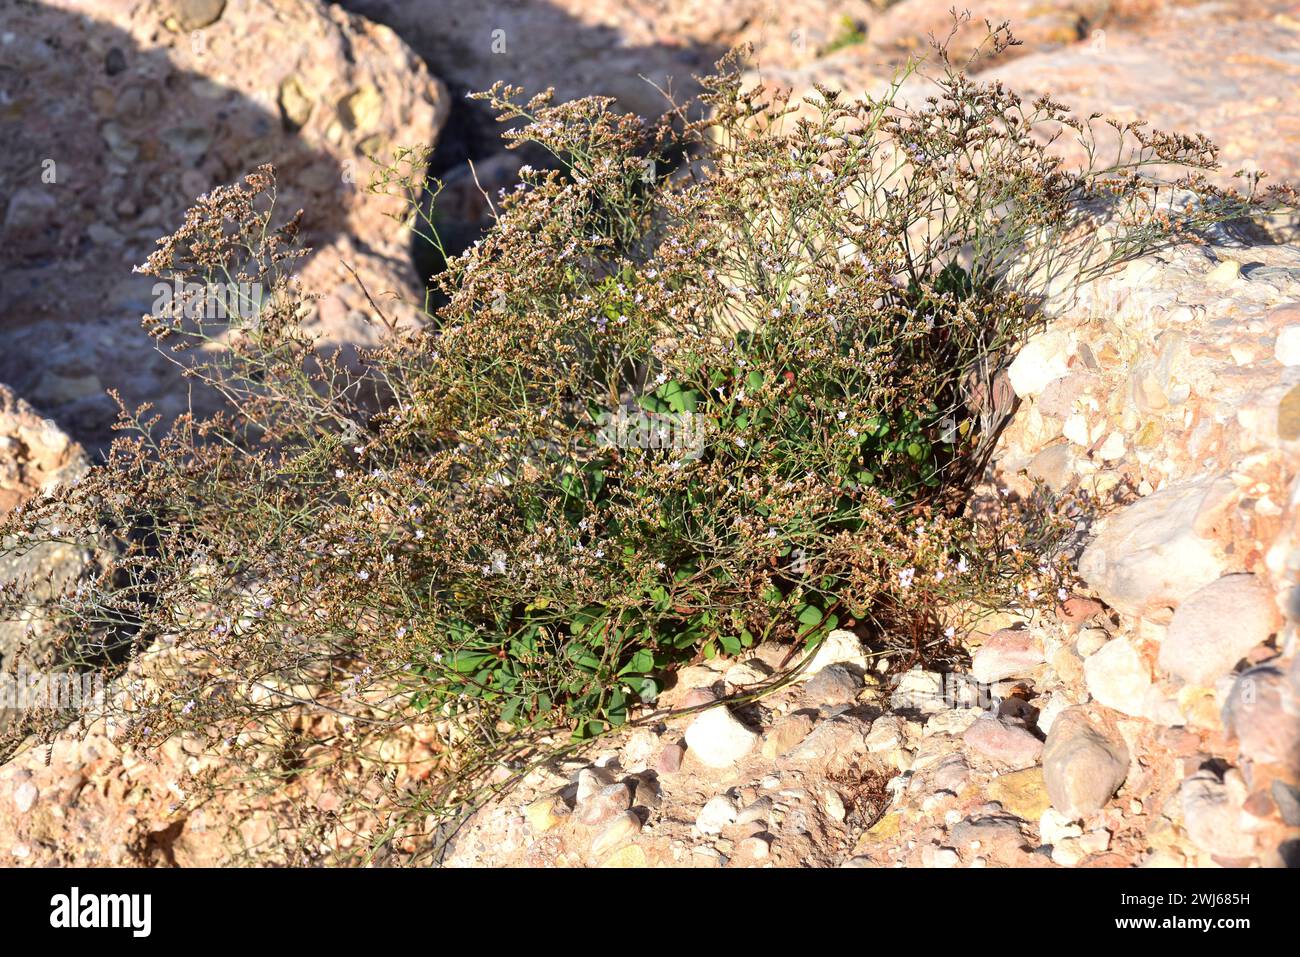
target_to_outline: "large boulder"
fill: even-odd
[[[170,0],[57,0],[40,4],[6,4],[0,11],[0,35],[24,39],[5,43],[3,77],[11,129],[0,162],[0,317],[0,377],[79,438],[101,444],[117,412],[104,390],[117,387],[129,405],[153,400],[166,418],[187,410],[193,400],[173,364],[157,354],[139,322],[155,306],[154,279],[131,274],[160,237],[176,230],[193,198],[269,162],[278,168],[278,210],[286,218],[302,207],[306,241],[316,250],[300,271],[305,286],[324,295],[315,319],[324,339],[345,342],[369,338],[371,307],[342,261],[353,266],[376,300],[422,301],[405,231],[389,214],[400,211],[397,199],[367,194],[370,155],[386,155],[392,147],[431,144],[447,114],[447,94],[394,32],[317,0],[243,0],[197,5]]]

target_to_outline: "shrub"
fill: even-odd
[[[499,761],[525,753],[525,741],[597,735],[653,703],[675,664],[778,640],[813,647],[833,626],[852,626],[899,667],[951,653],[952,609],[1052,600],[1069,575],[1056,531],[962,515],[1007,410],[997,378],[1047,296],[1140,253],[1250,212],[1259,201],[1213,189],[1196,174],[1215,163],[1207,141],[1122,128],[1128,148],[1115,163],[1064,170],[1035,132],[1054,123],[1089,142],[1091,128],[1046,98],[1030,103],[946,67],[925,104],[901,101],[907,70],[882,97],[849,103],[827,89],[803,105],[745,88],[734,56],[705,85],[698,111],[677,108],[656,124],[619,114],[601,97],[560,105],[501,86],[485,95],[519,141],[541,144],[557,159],[498,201],[498,224],[436,279],[444,303],[423,330],[390,328],[387,343],[356,358],[322,352],[299,325],[311,302],[293,279],[297,219],[278,227],[269,168],[203,197],[142,268],[163,281],[251,283],[266,293],[226,330],[180,302],[145,322],[193,376],[226,396],[230,411],[205,422],[185,419],[160,436],[146,409],[130,412],[108,461],[77,487],[18,512],[11,534],[115,535],[121,544],[110,572],[68,595],[55,610],[118,665],[164,639],[185,661],[134,695],[123,734],[145,744],[186,728],[218,741],[227,729],[310,705],[353,718],[318,751],[389,767],[381,745],[402,725],[431,725],[448,745],[438,779],[394,800],[420,815],[456,814]],[[380,171],[371,189],[405,193],[420,230],[423,152],[404,150]],[[1146,175],[1156,164],[1188,171],[1176,184]],[[248,735],[225,743],[233,757],[267,742]]]

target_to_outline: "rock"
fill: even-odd
[[[1099,651],[1111,638],[1110,634],[1101,628],[1089,628],[1081,631],[1076,639],[1075,648],[1077,654],[1082,658],[1087,658]]]
[[[280,866],[302,860],[299,838],[290,836],[307,809],[330,807],[331,782],[346,792],[350,786],[331,774],[306,765],[268,791],[248,778],[246,764],[229,760],[230,744],[238,735],[260,747],[301,746],[313,749],[337,735],[339,725],[309,705],[282,710],[266,725],[249,716],[208,725],[212,735],[179,733],[155,746],[122,746],[121,730],[93,711],[84,712],[46,744],[16,751],[0,769],[0,853],[20,845],[28,848],[22,863],[32,866],[157,866],[212,867],[234,860]],[[103,693],[116,709],[124,707],[127,691],[148,696],[160,693],[156,676],[162,667],[173,673],[177,663],[171,649],[155,645],[142,649]],[[406,772],[418,759],[421,732],[395,728],[378,752],[395,771],[394,786],[404,788],[414,779]],[[352,805],[347,833],[364,845],[389,829],[393,808],[380,798],[376,809]],[[497,843],[533,841],[526,818],[518,808],[498,803],[491,810],[506,826]],[[38,796],[26,815],[10,805],[14,786],[34,785]],[[213,791],[188,804],[189,775],[202,775],[213,783]],[[346,845],[337,856],[320,849],[317,862],[343,864],[350,856]],[[307,697],[321,694],[319,685],[300,685]],[[156,836],[161,828],[169,834],[161,847]],[[436,732],[428,732],[427,741],[436,742]]]
[[[754,835],[741,840],[736,847],[737,855],[757,860],[763,860],[769,857],[770,851],[770,839],[760,835]]]
[[[823,812],[829,819],[839,822],[843,822],[848,814],[840,793],[833,788],[827,787],[821,797],[821,805]]]
[[[1278,763],[1300,773],[1300,671],[1293,662],[1289,674],[1272,665],[1264,665],[1249,669],[1236,677],[1223,707],[1223,723],[1227,732],[1236,738],[1242,755],[1261,764]]]
[[[1092,726],[1081,709],[1068,709],[1057,716],[1047,737],[1042,753],[1044,782],[1053,806],[1071,819],[1079,819],[1100,810],[1121,786],[1128,774],[1129,757],[1127,748],[1122,744],[1108,739]]]
[[[812,678],[831,665],[843,665],[859,674],[866,674],[869,670],[869,662],[860,640],[853,632],[843,629],[837,629],[831,631],[817,648],[804,674]]]
[[[13,802],[19,814],[25,814],[29,812],[39,796],[39,791],[37,787],[31,780],[26,780],[13,790]]]
[[[1148,692],[1151,686],[1151,676],[1146,663],[1130,640],[1123,637],[1112,639],[1085,660],[1083,667],[1088,692],[1100,703],[1128,715],[1142,716],[1146,708]]]
[[[745,807],[736,814],[734,824],[743,825],[761,821],[765,823],[769,821],[773,806],[771,798],[765,796],[757,799]]]
[[[895,715],[887,714],[873,721],[870,732],[866,735],[865,744],[866,750],[870,753],[878,753],[889,752],[902,747],[907,739],[903,721]]]
[[[990,780],[986,788],[987,798],[1000,804],[1005,811],[1025,821],[1038,821],[1050,806],[1050,799],[1047,793],[1041,768],[1034,767],[999,775]]]
[[[1016,770],[1031,767],[1038,762],[1043,746],[1042,742],[1026,729],[1008,724],[996,718],[986,717],[972,723],[962,737],[967,745],[997,763]]]
[[[1064,334],[1048,330],[1031,337],[1020,350],[1008,369],[1010,382],[1017,396],[1024,398],[1042,393],[1049,384],[1067,374],[1069,370],[1070,341]]]
[[[633,798],[633,793],[626,783],[621,782],[603,787],[598,791],[579,801],[574,812],[574,820],[585,827],[595,827],[606,823],[631,807]]]
[[[662,774],[676,774],[680,769],[685,752],[685,747],[679,742],[665,745],[656,763],[656,769]]]
[[[1254,574],[1228,575],[1199,589],[1184,600],[1176,610],[1161,644],[1158,661],[1161,668],[1192,684],[1210,686],[1218,678],[1231,671],[1248,652],[1278,631],[1282,622],[1271,589]]]
[[[131,273],[153,248],[154,240],[179,228],[193,199],[270,161],[277,169],[279,222],[304,209],[303,236],[314,252],[295,267],[305,288],[322,296],[307,324],[328,343],[373,343],[378,315],[341,259],[346,259],[392,320],[416,322],[424,290],[411,262],[408,231],[389,215],[401,211],[401,197],[367,193],[370,153],[388,157],[392,146],[432,144],[450,108],[447,92],[391,31],[316,0],[265,0],[232,4],[213,0],[170,0],[166,3],[5,4],[5,35],[60,39],[58,49],[45,40],[5,45],[5,62],[24,81],[6,89],[15,132],[0,159],[0,182],[34,184],[35,201],[12,195],[0,229],[0,313],[5,329],[0,378],[49,413],[93,452],[107,447],[118,407],[104,392],[117,387],[128,407],[152,401],[166,423],[190,410],[207,415],[218,403],[155,348],[139,321],[161,298],[151,278]],[[60,213],[39,215],[33,230],[30,216],[53,202]],[[366,124],[349,126],[343,113]]]
[[[1036,725],[1041,734],[1048,735],[1057,716],[1072,707],[1076,706],[1079,702],[1063,694],[1046,695],[1046,700],[1040,699],[1038,704],[1039,712],[1036,721]]]
[[[642,831],[642,822],[638,815],[629,810],[620,813],[608,823],[592,843],[591,850],[593,856],[599,857],[623,843],[636,837]]]
[[[617,782],[617,778],[609,769],[594,765],[589,767],[581,769],[578,773],[576,799],[578,803],[585,802],[595,796],[603,789]]]
[[[842,664],[833,664],[819,670],[804,686],[803,697],[811,705],[836,705],[853,703],[862,687],[861,680]]]
[[[1051,861],[1056,864],[1063,867],[1074,867],[1084,860],[1087,855],[1078,838],[1065,838],[1052,845]]]
[[[923,866],[931,868],[953,868],[959,866],[960,860],[958,853],[951,848],[936,847],[932,845],[928,845],[922,848],[921,857]]]
[[[1229,858],[1251,858],[1257,853],[1257,842],[1254,835],[1244,830],[1241,825],[1242,804],[1246,796],[1246,787],[1239,774],[1229,770],[1223,781],[1210,770],[1201,770],[1191,775],[1183,781],[1179,791],[1179,800],[1188,834],[1194,844],[1206,853]]]
[[[1291,827],[1300,827],[1300,788],[1290,785],[1280,779],[1276,779],[1271,783],[1270,794],[1284,823]]]
[[[1104,853],[1109,848],[1111,840],[1111,833],[1104,828],[1098,828],[1077,839],[1082,850],[1088,855]]]
[[[1070,624],[1080,625],[1093,619],[1102,614],[1104,607],[1101,603],[1089,598],[1073,595],[1068,598],[1057,607],[1057,615],[1061,620]]]
[[[15,659],[20,648],[24,649],[22,665],[38,671],[61,639],[55,623],[39,608],[39,603],[55,597],[79,577],[93,573],[98,564],[95,552],[72,541],[50,539],[24,551],[0,551],[0,585],[17,585],[31,605],[19,614],[0,616],[0,667],[12,672],[21,664]],[[89,467],[84,451],[51,421],[40,416],[32,407],[0,383],[0,518],[23,502],[78,480]]]
[[[950,830],[949,839],[955,847],[965,849],[977,845],[981,853],[1006,845],[1021,846],[1024,842],[1020,819],[1004,814],[985,814],[971,816],[960,821]]]
[[[1291,366],[1300,365],[1300,325],[1288,325],[1279,332],[1274,347],[1274,356],[1278,362],[1285,366]]]
[[[1073,44],[1105,20],[1111,5],[1107,0],[1056,0],[1048,4],[1037,0],[970,0],[956,7],[948,0],[903,0],[889,6],[869,30],[869,42],[876,59],[892,53],[895,59],[909,54],[923,57],[931,54],[931,36],[948,40],[948,54],[954,62],[965,62],[984,46],[988,30],[986,21],[996,25],[1008,20],[1021,45],[1002,51],[998,57],[999,63],[1043,49],[1049,50]],[[984,48],[982,58],[975,61],[974,70],[986,67],[991,52]],[[953,9],[960,13],[969,12],[970,18],[954,26]]]
[[[828,766],[838,766],[855,763],[858,756],[866,752],[865,738],[870,729],[870,724],[859,717],[845,714],[820,722],[801,743],[778,760],[778,765],[784,767],[806,764],[824,764]]]
[[[640,727],[632,730],[622,749],[619,761],[622,768],[632,773],[642,772],[651,765],[662,746],[659,735],[652,728]]]
[[[764,738],[762,749],[763,756],[769,759],[774,759],[786,753],[803,741],[811,731],[814,725],[813,719],[805,713],[796,712],[780,719],[769,729]]]
[[[703,763],[713,768],[729,768],[750,752],[759,736],[738,720],[726,706],[717,706],[703,712],[692,721],[685,734],[685,741],[691,753]]]
[[[1295,181],[1300,174],[1295,156],[1282,145],[1297,122],[1296,102],[1300,102],[1300,80],[1292,70],[1279,71],[1272,65],[1285,59],[1295,46],[1294,17],[1275,16],[1279,5],[1266,2],[1226,6],[1213,4],[1169,4],[1141,30],[1106,29],[1099,31],[1087,15],[1082,20],[1091,37],[1063,49],[1032,53],[984,72],[982,79],[1004,82],[1029,100],[1042,93],[1068,104],[1082,118],[1095,111],[1125,122],[1141,119],[1156,129],[1201,132],[1223,147],[1222,168],[1210,176],[1220,186],[1241,186],[1231,175],[1246,163],[1283,181]],[[1069,166],[1084,162],[1084,151],[1067,136],[1055,145]],[[1098,123],[1096,156],[1114,156],[1116,138],[1113,132]],[[1249,55],[1230,54],[1211,78],[1203,65],[1229,51],[1248,51]],[[1057,4],[1036,4],[1050,16]],[[1108,4],[1122,16],[1124,5]],[[1019,34],[1016,19],[1011,26]]]
[[[964,733],[984,712],[976,708],[957,708],[938,712],[928,716],[924,728],[924,735],[943,734],[959,735]]]
[[[658,808],[662,803],[662,793],[658,783],[652,773],[647,773],[639,777],[635,786],[634,799],[634,805],[650,809]]]
[[[48,492],[81,476],[89,466],[83,450],[51,420],[44,418],[33,408],[0,383],[0,516],[39,493]]]
[[[695,824],[701,833],[708,834],[716,834],[721,833],[723,829],[737,820],[738,809],[734,800],[726,795],[718,795],[709,800],[704,806],[696,817]]]
[[[1055,809],[1049,807],[1040,814],[1038,821],[1040,838],[1044,844],[1056,845],[1066,840],[1081,837],[1083,833],[1083,829],[1071,819]]]
[[[1028,630],[1000,630],[990,638],[972,654],[971,674],[980,683],[991,683],[1007,678],[1023,675],[1045,660],[1041,643],[1037,637]]]
[[[893,676],[893,690],[890,701],[892,707],[897,710],[912,711],[928,714],[946,710],[951,706],[944,675],[936,672],[928,672],[918,668]]]
[[[935,790],[944,790],[958,795],[970,779],[971,775],[969,767],[961,754],[951,754],[939,762],[931,772],[931,780]]]
[[[1198,516],[1234,492],[1233,483],[1221,477],[1185,482],[1151,494],[1104,521],[1079,561],[1079,573],[1110,606],[1135,617],[1165,613],[1202,587],[1222,576],[1227,564],[1218,543],[1197,533]]]
[[[220,18],[226,5],[226,0],[170,0],[168,6],[183,30],[188,31],[198,30],[211,25]]]
[[[769,674],[767,667],[761,660],[756,659],[736,664],[727,669],[723,676],[724,682],[732,689],[740,689],[759,684],[765,680]]]
[[[549,0],[545,3],[447,6],[444,0],[344,0],[343,6],[394,28],[425,58],[461,88],[480,91],[498,80],[522,86],[529,96],[554,86],[560,101],[589,95],[613,96],[616,108],[654,118],[670,107],[660,90],[670,90],[678,103],[698,89],[691,77],[709,72],[716,60],[735,45],[752,44],[757,63],[791,65],[812,61],[858,29],[875,18],[878,11],[870,0],[802,0],[776,5],[769,0],[728,0],[726,4],[702,5],[692,0]]]
[[[526,805],[524,813],[533,833],[540,835],[561,823],[569,816],[570,811],[558,791],[538,798]]]
[[[648,866],[647,856],[643,848],[636,844],[630,844],[614,852],[601,863],[600,867],[611,868],[643,868]]]
[[[697,846],[692,849],[692,866],[713,868],[725,866],[726,859],[718,849],[708,846]]]

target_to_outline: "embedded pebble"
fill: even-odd
[[[728,768],[748,754],[758,740],[758,735],[735,717],[724,704],[707,710],[693,720],[685,734],[685,740],[691,754],[706,765],[716,768]]]
[[[737,821],[738,809],[733,799],[726,795],[718,795],[708,801],[696,817],[695,824],[701,833],[708,834],[720,834],[724,828]]]

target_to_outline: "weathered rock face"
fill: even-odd
[[[1217,759],[1231,769],[1228,778],[1198,771],[1199,761],[1167,769],[1175,782],[1189,776],[1179,801],[1164,806],[1192,843],[1176,854],[1198,860],[1275,862],[1295,831],[1270,795],[1274,784],[1286,796],[1296,784],[1300,717],[1293,676],[1300,554],[1297,532],[1300,472],[1300,380],[1288,363],[1288,330],[1300,324],[1300,248],[1226,245],[1170,250],[1131,264],[1050,305],[1056,318],[1019,358],[1014,382],[1023,402],[1001,442],[998,464],[1007,483],[1026,492],[1047,449],[1068,449],[1051,480],[1060,488],[1079,488],[1117,502],[1099,524],[1079,563],[1080,575],[1119,616],[1111,639],[1079,645],[1087,693],[1110,714],[1128,721],[1129,745],[1156,750],[1167,729],[1181,729],[1173,751]],[[1176,852],[1152,846],[1158,859]]]
[[[1195,592],[1180,604],[1161,643],[1159,658],[1160,667],[1190,684],[1211,685],[1221,676],[1230,672],[1239,661],[1276,632],[1281,620],[1273,592],[1262,578],[1252,575],[1230,575],[1216,580]]]
[[[175,230],[192,198],[268,162],[279,170],[279,208],[286,217],[303,207],[307,240],[317,251],[302,269],[303,283],[326,296],[316,313],[321,333],[336,342],[367,338],[366,300],[338,260],[347,259],[380,302],[390,290],[421,302],[404,230],[385,214],[397,211],[392,201],[366,194],[370,155],[386,153],[392,146],[432,143],[448,109],[444,89],[391,31],[314,0],[237,0],[200,6],[161,1],[58,0],[41,4],[5,4],[0,14],[7,110],[15,120],[0,165],[0,334],[0,378],[79,437],[101,442],[117,411],[103,392],[116,386],[130,405],[153,400],[168,417],[184,410],[189,400],[174,366],[156,353],[138,323],[157,298],[150,279],[130,274],[159,237]]]
[[[0,383],[0,517],[32,497],[74,480],[86,470],[87,462],[82,449],[49,420],[44,418]],[[0,555],[0,584],[22,584],[24,593],[34,602],[46,599],[83,572],[92,560],[88,551],[72,544],[48,542],[28,551]],[[20,649],[24,663],[38,663],[54,635],[34,607],[0,617],[0,669],[13,668]]]
[[[295,808],[314,805],[322,810],[341,808],[341,798],[367,771],[363,760],[305,772],[297,767],[272,789],[258,786],[246,763],[259,742],[275,740],[279,725],[244,721],[211,728],[216,742],[204,735],[176,735],[154,747],[139,747],[124,739],[122,715],[132,710],[131,694],[150,695],[158,667],[173,667],[166,645],[157,645],[134,661],[123,678],[104,689],[116,722],[103,717],[103,700],[91,700],[79,718],[46,747],[23,747],[0,768],[0,861],[6,866],[77,866],[90,867],[266,865],[339,863],[353,852],[365,850],[385,816],[363,812],[338,829],[309,842],[297,826]],[[402,733],[386,742],[387,754],[402,763],[404,781],[428,775],[433,756],[418,733]],[[314,710],[298,714],[295,725],[309,738],[326,738],[339,732],[337,718]],[[196,782],[202,777],[221,784],[212,792]]]
[[[872,0],[740,0],[703,4],[685,0],[535,0],[492,4],[430,0],[344,0],[343,6],[396,30],[438,73],[467,91],[485,90],[500,80],[523,87],[529,95],[554,87],[560,100],[592,95],[613,96],[623,110],[656,117],[670,106],[657,86],[681,99],[697,91],[691,75],[707,72],[724,52],[738,44],[751,44],[758,62],[791,65],[812,61],[837,44],[852,42],[879,14]]]
[[[972,61],[970,71],[977,79],[1003,82],[1029,100],[1046,93],[1084,119],[1094,111],[1123,121],[1144,120],[1157,130],[1207,134],[1221,149],[1222,173],[1212,177],[1221,185],[1242,186],[1231,174],[1242,168],[1265,171],[1276,181],[1300,180],[1300,163],[1289,146],[1300,128],[1298,36],[1300,32],[1300,7],[1292,0],[1246,0],[1240,3],[1196,2],[1192,0],[1056,0],[1047,4],[1030,0],[983,0],[954,4],[940,0],[902,0],[872,23],[866,41],[806,62],[761,60],[753,79],[794,91],[793,103],[822,84],[855,96],[881,93],[908,54],[927,54],[931,33],[943,40],[951,31],[951,8],[972,10],[972,20],[953,36],[949,51],[954,64],[964,64],[985,35],[985,18],[995,25],[1007,18],[1021,43],[993,62],[986,57]],[[1083,164],[1087,153],[1067,134],[1053,145],[1069,164]],[[1114,154],[1113,130],[1100,121],[1093,126],[1101,162]],[[907,82],[900,93],[903,99],[918,103],[934,91],[926,82]],[[1208,72],[1203,65],[1212,60],[1218,68]]]
[[[7,386],[0,384],[0,516],[34,495],[70,481],[86,468],[85,454],[55,423],[41,416],[27,403],[15,395]]]
[[[1084,117],[1096,110],[1124,121],[1146,120],[1154,129],[1205,133],[1221,147],[1225,173],[1220,179],[1226,185],[1237,185],[1230,175],[1242,166],[1268,172],[1275,178],[1295,181],[1300,175],[1300,163],[1290,145],[1300,132],[1300,7],[1292,0],[1248,0],[1232,3],[1168,4],[1156,15],[1141,16],[1128,24],[1132,29],[1093,29],[1082,42],[1067,49],[1038,52],[992,69],[988,74],[1028,96],[1048,93]],[[1107,155],[1109,131],[1096,126],[1101,155]],[[1078,162],[1085,156],[1071,144],[1066,158]]]
[[[346,0],[345,7],[395,30],[433,67],[464,91],[484,91],[500,80],[523,87],[529,96],[554,86],[559,101],[590,95],[614,96],[623,109],[652,117],[666,110],[667,102],[645,78],[666,88],[671,80],[677,88],[725,49],[695,50],[688,42],[663,42],[652,21],[644,19],[634,4],[529,2],[505,4],[447,3],[436,0]]]
[[[926,56],[930,51],[930,39],[948,40],[948,53],[953,62],[961,63],[975,53],[987,35],[986,21],[994,26],[1008,20],[1021,45],[1005,51],[1005,60],[1034,51],[1069,45],[1089,36],[1112,12],[1112,0],[1058,0],[1052,4],[1037,0],[976,0],[956,5],[945,0],[903,0],[891,6],[872,26],[869,38],[871,48],[896,60],[909,55]],[[970,19],[957,27],[951,14],[954,7],[960,12],[969,11]]]

